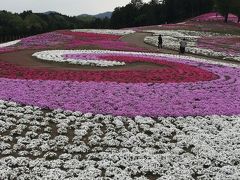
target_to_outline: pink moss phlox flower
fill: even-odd
[[[214,65],[201,62],[196,62],[188,60],[168,58],[167,61],[172,62],[172,61],[200,68],[218,75],[218,79],[207,81],[167,83],[130,83],[108,82],[96,82],[94,81],[84,82],[56,80],[27,80],[0,78],[0,99],[14,101],[25,104],[40,106],[40,107],[54,109],[59,108],[87,112],[117,115],[135,116],[137,115],[158,117],[156,116],[201,116],[217,114],[220,115],[229,115],[240,114],[240,69],[233,67],[226,67],[222,65]]]

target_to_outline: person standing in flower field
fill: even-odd
[[[185,53],[185,49],[187,45],[186,39],[184,37],[184,39],[180,41],[180,49],[179,54],[184,54]]]
[[[163,45],[163,42],[161,34],[158,36],[158,48],[163,48],[162,43]]]

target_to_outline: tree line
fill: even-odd
[[[138,26],[153,25],[178,22],[184,20],[188,18],[194,17],[199,15],[213,10],[214,4],[214,0],[166,0],[160,1],[156,0],[152,0],[148,3],[143,3],[142,0],[131,0],[130,3],[123,7],[117,7],[114,11],[112,15],[111,22],[111,27],[116,28],[133,27]]]
[[[212,11],[217,11],[225,17],[224,21],[227,22],[229,13],[232,13],[238,16],[238,22],[240,19],[240,0],[152,0],[148,3],[145,3],[141,0],[131,0],[131,2],[123,7],[117,7],[114,11],[110,23],[112,28],[120,28],[141,26],[150,25],[154,25],[168,23],[173,23],[181,21],[190,18]]]
[[[33,35],[56,30],[64,29],[68,29],[91,28],[108,28],[110,21],[108,18],[102,19],[95,18],[95,19],[89,22],[82,20],[77,17],[72,17],[64,15],[54,12],[45,14],[43,13],[34,13],[31,11],[25,11],[21,13],[13,13],[5,11],[0,11],[0,42],[9,41],[20,38]]]

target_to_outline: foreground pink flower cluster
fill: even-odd
[[[87,49],[103,48],[112,49],[138,49],[129,44],[121,42],[120,37],[125,34],[133,33],[135,31],[119,30],[82,30],[56,32],[25,38],[22,42],[18,40],[0,44],[0,53],[29,49],[45,49],[38,52],[30,50],[17,53],[0,55],[0,179],[131,179],[238,179],[239,175],[240,155],[239,147],[240,107],[240,68],[238,64],[232,64],[187,56],[155,53],[101,50],[80,50],[88,45]],[[231,55],[239,48],[238,40],[231,37],[215,39],[209,35],[209,39],[200,39],[198,43],[202,46],[219,51],[225,51],[224,42],[230,45],[225,50]],[[186,37],[195,42],[191,45],[197,47],[197,40],[191,37],[204,37],[206,33],[187,32],[180,31],[170,33],[170,38],[164,38],[164,42],[174,46],[171,42],[172,37]],[[170,32],[160,32],[165,33],[166,37]]]

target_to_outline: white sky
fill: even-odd
[[[0,10],[6,10],[12,12],[21,12],[25,10],[31,10],[34,12],[39,12],[56,11],[63,14],[70,15],[91,14],[96,14],[108,11],[113,11],[115,7],[127,5],[131,0],[0,0]],[[143,0],[143,2],[149,2],[149,0]]]

